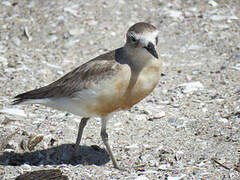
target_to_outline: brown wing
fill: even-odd
[[[94,83],[98,83],[104,79],[109,78],[113,75],[117,73],[120,67],[119,63],[115,59],[115,51],[112,51],[105,54],[99,56],[91,60],[75,69],[56,81],[46,86],[30,91],[20,94],[15,97],[17,99],[12,104],[17,104],[22,102],[28,99],[36,99],[56,97],[71,97],[74,93],[83,89],[87,89],[89,84]]]

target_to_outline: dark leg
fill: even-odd
[[[80,123],[79,126],[78,134],[76,143],[74,147],[74,156],[76,157],[78,153],[79,147],[80,142],[82,137],[84,127],[86,126],[87,122],[89,119],[90,118],[82,118]]]
[[[108,142],[108,135],[106,131],[107,119],[108,118],[104,117],[102,119],[101,133],[101,137],[105,145],[111,159],[114,166],[114,168],[120,169],[114,157]]]

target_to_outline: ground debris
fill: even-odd
[[[240,159],[239,157],[238,163],[234,165],[234,170],[235,170],[240,173]]]
[[[3,121],[2,120],[1,124],[6,125],[10,123],[16,121],[10,118],[6,117],[5,117]]]
[[[4,138],[2,137],[1,141],[0,142],[0,150],[6,149],[5,148],[8,144],[8,143],[15,135],[16,134],[19,132],[19,129],[16,129],[12,134],[8,135]]]
[[[212,162],[216,163],[217,164],[225,169],[229,170],[232,169],[228,167],[216,160],[216,158],[211,158]]]
[[[50,169],[48,170],[43,170],[28,172],[17,177],[16,180],[68,180],[68,177],[64,175],[62,175],[62,172],[58,169]]]
[[[35,147],[35,146],[41,142],[44,136],[43,135],[39,135],[35,136],[31,135],[33,136],[30,136],[27,146],[30,151],[32,151]]]

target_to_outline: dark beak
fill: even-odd
[[[144,47],[147,51],[157,59],[158,59],[158,55],[155,48],[153,43],[149,42],[147,47]]]

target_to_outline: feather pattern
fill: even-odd
[[[101,83],[101,81],[107,78],[111,78],[114,74],[118,73],[119,67],[119,63],[115,59],[115,51],[112,51],[105,54],[99,56],[80,66],[75,69],[56,81],[46,86],[30,91],[17,95],[14,100],[13,104],[18,104],[25,101],[25,100],[32,99],[52,98],[71,97],[76,92],[82,91],[84,89],[88,89],[91,84],[96,84]]]

